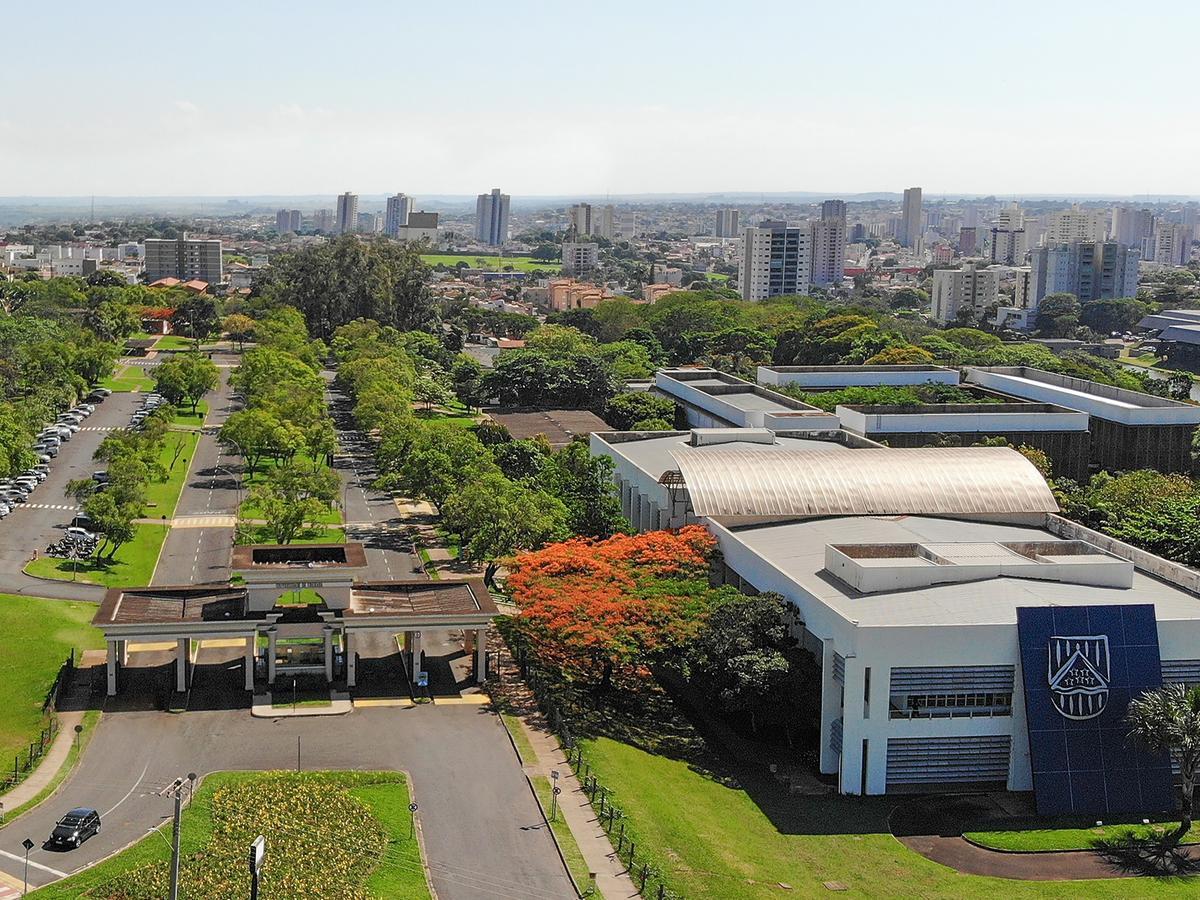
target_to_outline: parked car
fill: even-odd
[[[91,808],[81,807],[71,810],[58,821],[50,836],[50,843],[59,846],[78,847],[89,838],[99,833],[101,829],[101,819],[97,811]]]
[[[59,444],[57,442],[53,443],[40,443],[34,447],[35,451],[48,459],[52,459],[58,455]]]
[[[5,518],[11,511],[11,507],[7,504],[0,500],[0,519]]]
[[[34,448],[39,454],[38,458],[40,464],[44,464],[48,466],[52,458],[48,452],[39,446]]]
[[[39,483],[46,480],[49,471],[45,471],[35,468],[26,471],[26,472],[22,474],[35,478]]]
[[[69,526],[71,528],[82,528],[91,531],[92,521],[88,515],[82,513],[77,515],[70,521]]]
[[[66,529],[66,533],[70,537],[82,540],[95,540],[95,535],[90,531],[82,527],[76,526],[71,526]]]
[[[92,473],[91,479],[98,483],[107,483],[109,480],[109,473],[106,471],[97,471]]]

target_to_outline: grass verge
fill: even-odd
[[[39,805],[55,793],[60,785],[74,769],[89,743],[101,716],[101,710],[86,710],[81,723],[83,729],[78,740],[73,740],[66,759],[61,767],[46,786],[28,801],[15,808],[5,811],[5,822],[10,822],[29,810]]]
[[[206,415],[209,409],[208,403],[204,400],[200,400],[197,405],[195,415],[191,411],[190,404],[185,403],[180,407],[177,408],[176,414],[173,420],[173,424],[194,427],[199,427],[203,426]]]
[[[1078,821],[1055,823],[1055,827],[1046,828],[1047,820],[1025,823],[1011,823],[1015,826],[1008,830],[990,829],[964,832],[963,837],[982,846],[1003,851],[1036,852],[1091,849],[1101,842],[1112,841],[1131,835],[1140,840],[1154,838],[1173,831],[1178,827],[1178,821],[1168,820],[1144,824],[1139,820],[1128,823],[1109,823],[1098,827]],[[1200,842],[1200,823],[1192,827],[1185,841],[1191,843]]]
[[[549,777],[535,774],[531,779],[539,802],[549,822],[575,884],[581,891],[586,889],[590,882],[589,876],[591,871],[563,815],[559,811],[551,819],[552,799],[552,790],[553,786]]]
[[[146,368],[139,366],[127,365],[118,367],[114,374],[102,380],[99,385],[115,392],[147,392],[153,390],[153,381],[146,373]]]
[[[470,269],[480,268],[490,271],[510,270],[521,272],[543,271],[549,273],[557,273],[561,267],[561,262],[534,260],[528,257],[515,257],[492,255],[484,256],[477,254],[423,254],[421,258],[428,265],[432,267],[442,264],[448,268],[453,268],[460,262],[465,262]]]
[[[81,650],[104,647],[102,633],[89,624],[97,609],[94,604],[0,594],[0,772],[12,762],[13,755],[35,738],[43,727],[43,703],[60,667],[72,649]]]
[[[207,776],[184,815],[181,837],[181,897],[229,897],[249,894],[249,875],[242,859],[255,834],[269,835],[261,888],[265,897],[367,896],[381,898],[431,898],[417,841],[410,833],[409,794],[403,774],[386,772],[229,772]],[[95,900],[148,900],[164,896],[170,855],[169,841],[152,834],[99,865],[40,890],[39,899],[91,898]]]
[[[77,572],[73,579],[73,563],[69,560],[42,556],[26,565],[24,571],[31,576],[67,581],[76,580],[84,583],[104,585],[108,587],[149,584],[160,553],[169,531],[169,525],[136,524],[133,539],[121,545],[112,558],[91,558],[77,562]]]

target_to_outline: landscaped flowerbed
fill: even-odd
[[[184,849],[180,874],[181,896],[196,898],[231,898],[248,896],[250,878],[246,863],[248,848],[259,834],[267,837],[267,851],[259,888],[261,900],[306,900],[312,898],[429,897],[416,841],[410,837],[407,807],[409,797],[403,774],[386,772],[272,772],[268,773],[222,773],[208,777],[184,817]],[[169,856],[161,837],[152,836],[94,869],[47,889],[50,895],[123,900],[159,900],[169,893]]]

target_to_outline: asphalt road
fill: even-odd
[[[326,398],[337,430],[338,448],[334,461],[334,467],[342,481],[342,504],[348,540],[363,542],[368,563],[368,579],[384,581],[427,580],[420,559],[408,549],[410,545],[401,529],[401,520],[393,499],[386,493],[370,487],[377,475],[374,464],[373,447],[367,437],[357,430],[351,412],[351,402],[332,383],[333,373],[326,370],[323,374],[329,383]]]
[[[128,709],[105,713],[80,766],[53,799],[0,832],[0,869],[20,879],[22,872],[22,840],[28,836],[38,845],[30,854],[30,884],[38,887],[92,864],[169,819],[173,804],[165,792],[177,777],[223,770],[289,769],[297,766],[297,749],[304,769],[390,769],[409,773],[435,889],[442,900],[484,900],[516,897],[545,900],[575,896],[498,717],[475,705],[359,709],[345,716],[268,719],[252,718],[245,709],[200,711],[172,714],[136,709],[136,701],[123,700]],[[77,850],[57,851],[41,846],[57,818],[79,804],[101,811],[103,831]],[[196,673],[216,693],[225,681],[235,689],[240,675],[235,661],[229,669]]]
[[[22,569],[36,551],[43,554],[46,547],[61,538],[76,509],[76,501],[65,493],[66,484],[71,480],[88,476],[100,466],[91,459],[96,449],[109,431],[127,426],[134,411],[140,406],[141,394],[115,393],[96,405],[96,411],[82,422],[81,430],[61,445],[59,454],[50,462],[50,476],[32,492],[26,504],[19,504],[0,524],[0,592],[76,600],[102,600],[103,587],[75,583],[36,579],[23,574]]]
[[[228,380],[231,368],[221,368],[221,385],[206,397],[209,408],[186,485],[176,509],[175,518],[217,516],[235,516],[240,495],[239,482],[243,469],[240,458],[225,453],[217,440],[216,432],[238,405],[233,399]],[[215,525],[197,527],[178,525],[169,532],[153,580],[157,585],[180,585],[228,580],[230,574],[230,563],[235,534],[234,527]],[[214,357],[215,361],[233,363],[237,357]]]

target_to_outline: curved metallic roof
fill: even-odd
[[[1043,513],[1059,511],[1044,478],[1026,458],[1011,448],[974,448],[856,449],[850,452],[782,449],[767,453],[721,446],[699,450],[683,446],[671,451],[686,484],[695,514],[704,517],[762,519],[797,517],[912,514],[954,516]]]

